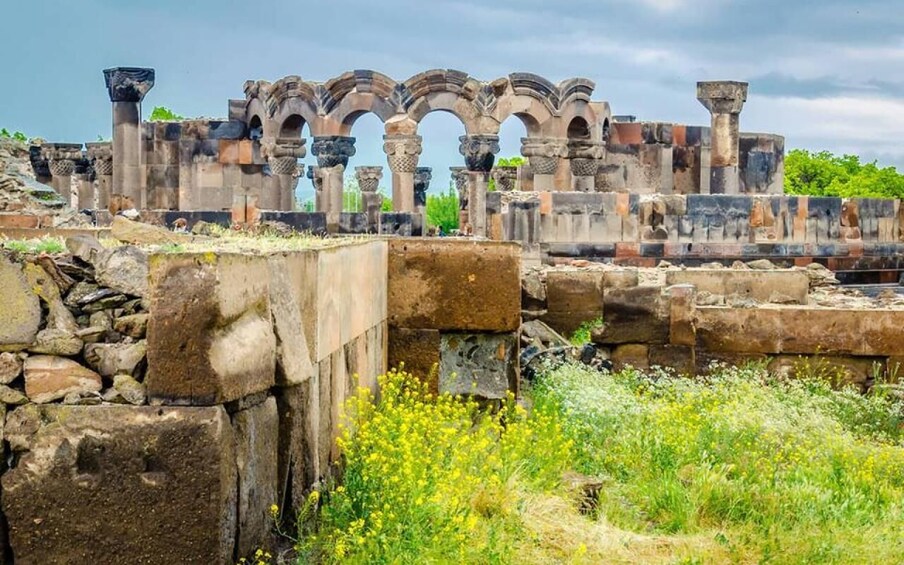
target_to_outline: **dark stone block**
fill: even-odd
[[[894,199],[862,198],[854,198],[853,201],[857,204],[860,217],[868,217],[885,218],[894,217]]]
[[[686,126],[686,146],[710,146],[710,128],[701,126]]]
[[[369,229],[367,218],[367,214],[363,213],[340,213],[339,220],[339,233],[344,234],[363,234],[372,233]]]
[[[162,130],[162,139],[165,141],[178,141],[181,139],[182,127],[181,123],[175,122],[168,122],[163,125]]]
[[[423,218],[421,214],[406,212],[384,212],[380,214],[380,220],[379,233],[385,235],[412,236],[419,236],[423,235]]]
[[[691,216],[715,216],[725,218],[744,218],[749,217],[752,206],[752,197],[745,195],[697,194],[688,194],[687,199],[687,213]]]
[[[614,210],[604,210],[604,204],[607,195],[600,193],[564,192],[553,192],[551,195],[552,209],[552,213],[569,214],[597,213],[601,214],[614,211]],[[614,203],[614,199],[610,198]]]
[[[326,224],[326,214],[322,212],[270,211],[261,211],[261,221],[272,221],[284,223],[293,229],[298,232],[310,233],[314,235],[324,235],[327,233]]]
[[[613,144],[615,143],[607,145],[607,150],[609,153],[625,155],[631,155],[635,156],[639,155],[640,149],[640,145],[618,144]]]
[[[816,197],[810,196],[808,202],[808,218],[821,218],[838,219],[841,215],[841,206],[842,202],[841,198],[831,197]]]
[[[554,257],[585,258],[593,257],[596,258],[606,257],[610,258],[615,257],[616,247],[615,243],[602,243],[598,244],[582,243],[550,243],[543,246],[548,255]]]
[[[209,124],[209,139],[215,140],[226,139],[230,140],[243,139],[245,135],[246,128],[244,123],[240,121],[211,121]]]
[[[661,257],[664,255],[665,247],[664,243],[640,243],[640,255],[644,257]]]
[[[486,197],[486,206],[487,214],[497,214],[501,213],[502,209],[502,205],[501,201],[502,193],[498,191],[491,192],[487,192]]]
[[[171,227],[177,219],[185,219],[187,223],[187,228],[190,230],[192,226],[199,221],[215,224],[225,227],[230,227],[232,223],[231,211],[167,211],[163,213],[162,218],[165,224]]]

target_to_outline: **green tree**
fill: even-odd
[[[828,151],[812,152],[800,149],[789,151],[785,158],[785,190],[786,194],[846,197],[873,197],[900,198],[904,197],[904,176],[893,167],[880,168],[875,161],[864,165],[858,156],[848,154],[837,156]]]
[[[446,233],[459,228],[459,204],[457,192],[454,188],[450,186],[447,192],[436,195],[428,195],[426,206],[426,214],[428,225],[440,228]]]
[[[157,106],[153,108],[149,120],[153,122],[159,121],[179,121],[187,119],[183,116],[178,114],[163,106]]]

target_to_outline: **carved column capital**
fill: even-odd
[[[572,174],[579,177],[595,176],[605,152],[604,146],[602,142],[587,140],[569,140],[567,146],[570,165]]]
[[[123,67],[118,67],[103,70],[105,81],[111,102],[131,102],[140,103],[148,92],[155,84],[155,70],[151,68]]]
[[[419,157],[422,151],[422,137],[418,135],[399,134],[383,135],[384,142],[383,149],[387,156],[389,166],[392,172],[397,173],[414,173],[418,163]]]
[[[432,178],[432,168],[428,167],[417,167],[414,173],[414,197],[416,206],[426,206],[426,193],[429,187],[430,182]]]
[[[93,142],[91,143],[86,143],[86,153],[87,157],[92,163],[96,175],[101,176],[107,176],[112,175],[113,169],[113,159],[112,144],[109,142]]]
[[[500,149],[499,144],[499,136],[488,134],[477,134],[475,135],[466,135],[459,137],[460,145],[459,149],[460,153],[465,159],[465,166],[469,171],[478,172],[488,172],[492,169],[495,158]]]
[[[706,81],[697,83],[697,100],[713,114],[740,114],[747,97],[748,83],[733,81]]]
[[[307,169],[306,177],[311,180],[315,191],[320,192],[323,188],[323,176],[320,170],[320,167],[316,166],[310,165]]]
[[[82,144],[53,143],[44,143],[41,148],[42,156],[48,160],[50,170],[53,176],[67,176],[72,175],[75,171],[75,162],[82,159]]]
[[[548,175],[555,174],[558,167],[559,159],[567,155],[566,140],[557,138],[526,137],[521,139],[522,144],[521,151],[522,155],[528,159],[528,163],[533,174]]]
[[[355,141],[355,137],[339,136],[315,136],[312,141],[311,150],[312,154],[317,158],[319,167],[325,168],[334,167],[341,164],[345,168],[348,163],[348,159],[356,153],[354,145]]]
[[[382,166],[356,166],[355,171],[358,185],[361,191],[365,193],[375,193],[379,186],[379,181],[383,178]]]
[[[517,176],[517,167],[509,166],[505,166],[501,167],[494,167],[491,172],[491,175],[496,184],[497,188],[501,191],[509,191],[513,190]]]

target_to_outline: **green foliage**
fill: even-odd
[[[157,106],[153,108],[149,120],[153,122],[159,121],[181,121],[187,119],[183,116],[178,114],[163,106]]]
[[[0,241],[0,245],[3,249],[17,253],[26,254],[37,254],[46,253],[51,254],[62,253],[66,251],[64,243],[60,238],[46,237],[48,238],[25,240],[8,240]]]
[[[785,192],[789,194],[846,197],[869,197],[904,198],[904,174],[899,174],[894,167],[879,168],[875,161],[870,163],[861,163],[859,157],[852,155],[837,156],[827,151],[812,153],[806,150],[796,149],[789,152],[785,158]]]
[[[836,391],[823,381],[798,373],[802,379],[782,382],[771,379],[761,367],[723,368],[707,380],[680,379],[664,372],[646,376],[632,369],[610,376],[583,367],[567,365],[545,372],[534,387],[534,403],[538,408],[558,407],[566,435],[575,443],[577,470],[604,481],[598,509],[602,519],[627,530],[665,535],[692,535],[720,541],[732,562],[825,563],[888,562],[904,556],[904,405],[885,396],[864,396],[852,388]]]
[[[11,132],[5,128],[1,128],[0,131],[0,137],[14,140],[23,143],[27,143],[28,139],[26,135],[19,131]]]
[[[602,327],[603,323],[602,316],[595,319],[583,322],[580,325],[574,332],[570,338],[571,343],[576,346],[582,346],[591,342],[591,332],[595,329]]]
[[[426,205],[426,218],[428,224],[442,229],[444,233],[449,233],[453,230],[459,228],[459,203],[457,191],[454,188],[450,187],[447,192],[436,195],[428,195]]]
[[[515,156],[507,158],[498,158],[495,163],[495,166],[499,167],[512,166],[516,167],[526,164],[525,158],[521,156]],[[492,192],[497,190],[496,186],[495,179],[489,178],[487,190]]]

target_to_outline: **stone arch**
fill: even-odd
[[[568,123],[566,131],[566,135],[567,139],[574,139],[591,140],[591,132],[590,125],[586,119],[582,116],[574,116]]]
[[[460,71],[436,69],[415,75],[402,84],[403,106],[410,120],[418,123],[429,113],[435,111],[444,111],[455,115],[464,125],[467,134],[494,133],[498,130],[498,122],[493,120],[489,123],[484,119],[490,112],[482,112],[481,104],[485,104],[488,97],[483,84]]]
[[[304,127],[307,121],[299,114],[291,114],[284,119],[279,123],[278,136],[280,138],[300,138]]]

